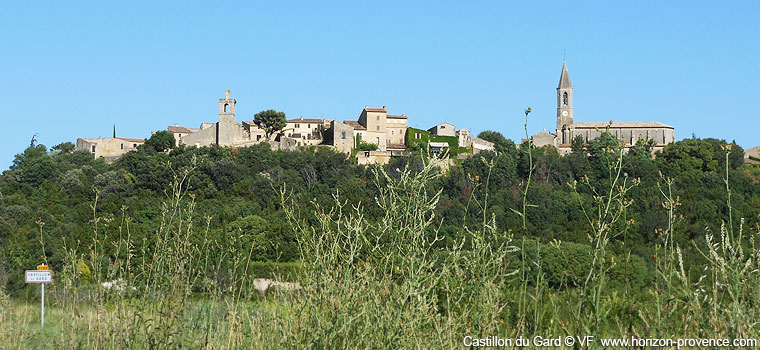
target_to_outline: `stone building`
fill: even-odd
[[[495,150],[494,143],[471,135],[469,129],[460,129],[455,132],[456,136],[458,139],[458,145],[461,147],[473,147],[473,154],[476,154],[482,151],[487,150]]]
[[[461,129],[457,130],[455,125],[448,122],[435,125],[427,130],[431,135],[453,137],[457,138],[458,147],[473,147],[473,155],[485,150],[494,150],[494,144],[491,142],[471,135],[470,131],[467,129]],[[428,142],[432,152],[436,153],[448,146],[441,142]],[[421,135],[415,135],[418,140]]]
[[[749,148],[744,150],[744,160],[745,164],[760,164],[760,146],[756,146],[756,147]]]
[[[675,142],[674,127],[658,122],[603,122],[574,122],[573,99],[573,87],[570,80],[566,62],[564,62],[557,91],[557,124],[555,133],[550,133],[543,131],[533,135],[532,139],[535,146],[539,147],[547,145],[551,145],[557,148],[560,154],[570,153],[572,141],[579,136],[586,142],[600,136],[606,129],[612,135],[621,140],[626,149],[630,148],[640,139],[649,139],[654,141],[653,151],[661,151],[666,145]]]
[[[288,120],[286,126],[281,133],[286,136],[297,140],[298,146],[318,145],[323,143],[323,131],[328,128],[324,124],[330,125],[329,121],[317,118],[306,118],[300,117],[300,118]]]
[[[355,147],[355,134],[357,131],[357,126],[360,127],[360,125],[351,125],[334,120],[332,120],[328,129],[325,135],[325,143],[334,147],[336,151],[343,153],[350,154],[352,149]]]
[[[391,115],[389,114],[385,116],[387,121],[386,130],[386,149],[390,151],[402,151],[406,149],[406,135],[408,127],[408,119],[405,114],[397,115]]]
[[[145,143],[144,139],[118,137],[106,138],[98,137],[100,138],[78,138],[76,146],[77,150],[86,151],[92,153],[95,159],[103,158],[110,163],[124,154],[137,149],[137,147]]]
[[[238,123],[235,119],[235,110],[236,100],[230,98],[230,91],[225,89],[225,98],[219,100],[219,118],[218,122],[202,123],[199,128],[193,129],[177,125],[168,127],[167,130],[173,134],[178,145],[194,146],[199,147],[212,145],[240,147],[255,144],[261,142],[265,139],[265,131],[249,121]]]
[[[406,150],[405,142],[408,125],[408,119],[405,114],[397,115],[388,115],[385,105],[381,108],[377,108],[365,106],[360,115],[358,121],[346,120],[342,122],[335,121],[331,121],[325,131],[326,138],[325,143],[334,146],[342,152],[349,152],[352,148],[356,147],[357,142],[362,141],[377,145],[379,151],[401,151]]]
[[[434,126],[427,130],[429,132],[434,135],[445,136],[456,136],[456,128],[453,124],[446,122],[439,124]]]

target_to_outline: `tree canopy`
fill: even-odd
[[[147,244],[134,249],[149,249],[161,214],[160,209],[175,176],[188,173],[186,192],[194,198],[196,212],[209,219],[209,237],[238,244],[256,244],[253,259],[267,261],[291,261],[298,258],[298,245],[278,197],[283,185],[300,207],[302,218],[310,222],[316,204],[328,211],[336,192],[342,201],[360,208],[366,221],[382,220],[383,215],[374,199],[387,180],[373,176],[372,169],[359,166],[345,155],[323,147],[311,147],[296,151],[272,150],[267,143],[240,148],[172,146],[165,133],[156,133],[145,145],[110,164],[83,151],[69,151],[72,145],[60,145],[49,151],[44,145],[34,144],[16,156],[11,167],[0,175],[0,267],[12,275],[22,275],[24,269],[37,265],[42,254],[54,265],[64,257],[63,240],[89,245],[93,237],[93,204],[96,216],[117,222],[123,217],[131,217],[130,233]],[[523,231],[521,221],[513,210],[522,211],[522,189],[528,173],[527,151],[529,143],[518,146],[495,131],[480,135],[497,144],[498,152],[485,151],[459,162],[426,186],[433,193],[441,191],[435,217],[441,247],[468,241],[467,228],[477,227],[485,217],[492,218],[498,230],[548,243],[555,238],[573,244],[587,244],[587,222],[580,205],[588,206],[596,194],[583,188],[577,194],[567,185],[587,180],[594,185],[602,186],[610,176],[609,165],[618,159],[614,150],[619,146],[614,138],[602,137],[586,144],[579,138],[573,141],[573,152],[561,158],[554,147],[531,148],[535,168],[527,199],[527,229]],[[658,229],[668,222],[659,188],[666,177],[672,179],[674,195],[681,197],[680,211],[685,218],[679,225],[675,239],[684,249],[684,260],[696,266],[702,261],[690,241],[708,231],[719,232],[721,219],[729,214],[723,180],[728,149],[734,223],[744,216],[747,228],[760,223],[756,208],[760,207],[760,167],[742,164],[742,151],[738,146],[716,139],[688,139],[668,145],[659,157],[654,158],[644,140],[623,156],[623,175],[642,182],[630,193],[634,202],[625,215],[633,222],[624,235],[613,242],[614,252],[634,255],[650,264],[652,248],[659,242]],[[421,169],[420,156],[394,158],[385,168],[391,178],[404,168]],[[98,226],[99,240],[106,242],[119,233],[118,225],[109,224]],[[9,279],[8,291],[24,289],[23,281]],[[44,222],[42,233],[45,250],[40,246],[40,222]],[[160,151],[174,147],[170,153]]]
[[[274,134],[283,129],[287,124],[286,116],[284,112],[278,112],[274,110],[270,109],[269,110],[265,110],[255,114],[254,117],[254,123],[265,131],[265,137],[268,139]]]

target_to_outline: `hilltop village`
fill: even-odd
[[[176,125],[168,126],[166,130],[173,135],[177,146],[181,145],[200,147],[214,145],[233,147],[242,147],[265,142],[278,149],[296,149],[302,146],[327,146],[347,155],[355,155],[359,164],[385,164],[394,156],[409,156],[409,148],[422,148],[434,153],[447,152],[458,158],[466,158],[485,150],[494,150],[494,143],[471,135],[468,129],[457,129],[455,125],[445,122],[433,126],[426,130],[410,128],[407,114],[389,114],[385,106],[379,107],[364,106],[357,120],[346,120],[342,121],[316,118],[299,118],[286,120],[285,127],[268,137],[264,129],[253,121],[237,121],[235,112],[236,100],[230,97],[230,91],[226,89],[224,98],[218,100],[218,121],[204,122],[197,128]],[[570,153],[573,140],[582,139],[584,143],[599,136],[605,131],[620,139],[627,150],[640,139],[651,140],[653,152],[662,150],[666,145],[675,142],[674,127],[658,122],[574,122],[573,90],[566,62],[563,63],[559,84],[556,90],[557,98],[556,129],[554,133],[542,132],[533,135],[531,139],[536,147],[553,146],[563,155]],[[143,144],[145,139],[116,137],[115,132],[112,138],[81,138],[77,140],[77,149],[93,153],[94,157],[112,161]]]
[[[433,126],[427,130],[410,128],[406,114],[394,115],[388,113],[385,106],[378,108],[367,106],[363,108],[357,120],[346,120],[342,121],[316,118],[299,118],[287,120],[286,126],[268,138],[264,129],[253,121],[244,120],[240,123],[236,119],[235,108],[237,101],[230,97],[230,90],[225,90],[225,97],[218,100],[219,110],[218,121],[201,123],[197,129],[178,125],[168,126],[166,130],[173,135],[177,146],[181,145],[200,147],[214,145],[233,147],[243,147],[265,142],[277,149],[296,149],[302,146],[327,146],[347,155],[355,154],[359,164],[386,164],[393,156],[407,156],[409,146],[429,148],[430,152],[437,153],[457,148],[457,157],[465,158],[484,150],[494,150],[493,143],[471,135],[469,129],[456,129],[456,125],[446,122]],[[144,139],[117,137],[108,138],[81,138],[77,140],[77,149],[92,152],[96,158],[103,158],[109,162],[145,143]]]

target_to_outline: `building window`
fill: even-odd
[[[380,140],[379,137],[376,137],[376,144],[379,145],[380,144]]]
[[[229,104],[225,104],[224,107],[224,113],[227,114],[228,114],[229,110]]]
[[[568,96],[567,92],[564,92],[563,95],[563,105],[567,106],[568,104]]]
[[[92,149],[91,147],[93,154],[95,151],[96,146],[94,145],[93,144]]]
[[[133,144],[133,148],[136,148],[137,146],[137,144]]]
[[[376,115],[376,120],[380,120],[380,116],[378,115]]]
[[[380,130],[380,126],[378,124],[376,127],[377,132],[378,131]]]
[[[257,142],[258,141],[261,139],[261,135],[257,135],[256,138]]]
[[[392,129],[391,134],[394,135],[394,131]]]
[[[307,124],[307,128],[311,128],[310,124]]]
[[[295,128],[300,128],[300,124],[295,124]]]
[[[345,140],[346,138],[346,131],[342,131],[341,134],[341,139]]]
[[[421,139],[421,135],[418,131],[418,133],[415,133],[415,139]]]
[[[122,150],[123,148],[124,150],[124,144],[120,144]]]
[[[445,129],[445,127],[446,126],[442,125],[441,124],[440,129]]]

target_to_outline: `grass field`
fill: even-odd
[[[467,239],[446,250],[438,249],[433,211],[441,194],[425,187],[439,174],[433,161],[420,171],[404,171],[397,179],[378,172],[388,183],[376,200],[386,215],[376,223],[368,224],[360,207],[347,207],[336,194],[336,204],[328,209],[317,206],[317,222],[307,223],[298,218],[287,191],[282,190],[282,202],[298,234],[302,262],[264,268],[250,260],[252,248],[242,245],[223,246],[204,238],[204,228],[194,226],[192,198],[184,198],[178,190],[165,207],[163,223],[157,230],[155,248],[138,263],[132,262],[136,253],[128,236],[115,243],[117,255],[104,257],[96,244],[85,253],[70,249],[67,266],[56,272],[56,283],[50,287],[45,328],[39,326],[39,302],[12,300],[2,293],[0,316],[0,348],[122,349],[184,348],[225,349],[293,349],[452,348],[461,346],[464,336],[516,338],[583,336],[630,338],[758,338],[760,313],[760,251],[754,246],[755,233],[724,226],[720,232],[706,236],[707,249],[702,251],[708,263],[699,277],[685,273],[680,247],[668,239],[657,249],[656,280],[639,291],[613,287],[610,281],[617,265],[626,263],[626,257],[611,255],[607,246],[625,220],[626,192],[637,183],[615,182],[588,210],[599,215],[589,220],[589,250],[571,252],[569,246],[554,241],[546,248],[496,230],[493,221],[485,216],[481,227],[467,228]],[[584,254],[590,263],[572,276],[549,282],[546,267],[549,248],[556,259],[571,261],[571,254]],[[301,289],[287,290],[274,288],[262,294],[253,289],[254,279],[268,273],[273,279],[299,281]],[[100,282],[123,279],[123,288],[101,289]],[[531,259],[514,260],[514,255],[531,250]],[[664,207],[673,217],[675,198]],[[664,229],[664,235],[672,235],[672,226]]]

